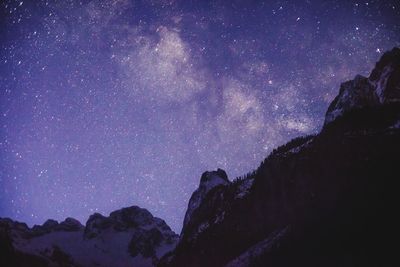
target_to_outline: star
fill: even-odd
[[[273,149],[296,137],[316,133],[321,129],[327,107],[339,90],[340,83],[353,78],[357,74],[367,75],[383,52],[400,43],[398,0],[351,3],[347,1],[295,1],[291,3],[272,1],[267,5],[257,1],[243,1],[238,5],[225,1],[199,1],[190,5],[183,1],[140,1],[132,0],[110,1],[25,1],[6,1],[0,8],[2,20],[0,75],[1,100],[0,167],[0,217],[9,217],[32,224],[40,224],[50,218],[61,220],[72,216],[84,223],[94,211],[105,215],[119,208],[136,205],[147,209],[156,216],[163,218],[176,232],[180,231],[189,199],[204,171],[224,168],[231,180],[254,170]]]

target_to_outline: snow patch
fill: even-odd
[[[197,234],[199,234],[203,232],[205,230],[210,226],[209,223],[205,222],[206,223],[202,223],[198,228]]]
[[[400,129],[400,120],[398,120],[398,121],[394,123],[391,127],[388,128],[390,129]]]
[[[90,217],[85,229],[77,220],[69,219],[59,224],[55,221],[50,220],[41,226],[37,226],[30,229],[26,225],[6,219],[0,219],[0,226],[5,225],[10,231],[10,235],[15,249],[28,254],[37,255],[48,260],[50,265],[54,264],[53,253],[57,250],[68,256],[73,266],[131,266],[141,267],[154,266],[155,262],[167,253],[174,249],[178,241],[178,237],[163,220],[152,216],[148,211],[137,207],[131,207],[112,212],[109,217],[105,217],[100,214],[95,214]]]
[[[327,113],[325,124],[329,123],[333,121],[337,118],[343,115],[344,111],[342,108],[338,108],[332,111],[328,114]]]
[[[246,179],[241,182],[239,186],[236,194],[235,199],[241,199],[243,198],[249,193],[252,186],[254,182],[254,178],[250,178],[252,179]]]
[[[286,154],[294,154],[298,153],[305,148],[309,146],[312,142],[314,138],[312,138],[303,144],[299,146],[293,148],[286,152]]]
[[[214,222],[216,224],[217,224],[223,221],[225,217],[225,211],[222,211],[222,212],[218,214]]]
[[[266,239],[262,241],[251,247],[243,253],[238,257],[227,264],[225,267],[249,267],[255,258],[262,256],[262,254],[266,252],[273,246],[281,239],[282,239],[289,229],[289,227],[285,227],[285,228],[279,231],[274,232]]]
[[[393,71],[393,69],[391,65],[387,65],[389,66],[385,66],[378,80],[372,83],[376,89],[375,90],[378,97],[381,103],[385,102],[384,101],[384,92],[386,88],[387,82],[390,76],[390,75]]]
[[[196,240],[199,235],[211,226],[210,225],[208,222],[204,222],[200,224],[197,228],[197,229],[189,239],[191,241],[192,241]]]
[[[105,229],[97,238],[87,239],[83,239],[83,231],[71,232],[54,232],[27,240],[19,239],[14,241],[14,246],[20,251],[31,254],[41,255],[47,258],[51,257],[52,250],[56,247],[60,248],[62,252],[68,254],[74,262],[80,265],[85,266],[139,266],[144,267],[149,266],[153,266],[152,257],[146,258],[139,254],[135,258],[130,255],[128,248],[134,231],[120,232],[110,229]],[[156,255],[160,257],[175,248],[175,243],[170,244],[162,243],[156,250]]]

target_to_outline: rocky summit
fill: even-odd
[[[351,110],[396,102],[400,102],[400,48],[394,48],[394,49],[384,54],[373,70],[368,78],[358,75],[353,80],[345,82],[341,85],[339,94],[334,100],[329,107],[326,114],[325,123],[326,124],[334,120],[338,117]]]

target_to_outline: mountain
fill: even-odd
[[[393,50],[384,54],[368,78],[358,75],[353,80],[346,82],[341,85],[339,94],[332,102],[327,111],[325,121],[325,125],[336,119],[338,117],[351,110],[359,108],[370,107],[395,102],[399,102],[400,96],[400,91],[399,87],[400,81],[400,49],[394,48]]]
[[[210,191],[216,187],[222,185],[226,185],[230,183],[230,182],[225,171],[221,169],[216,170],[218,171],[207,172],[203,173],[200,180],[200,184],[198,188],[192,195],[189,201],[188,207],[185,216],[184,220],[183,227],[186,227],[188,223],[191,219],[192,214],[196,211],[200,204],[203,202],[204,198],[208,193]]]
[[[71,217],[60,223],[54,220],[47,220],[44,224],[30,228],[26,224],[6,219],[0,219],[0,266],[133,266],[137,267],[146,266],[154,266],[163,255],[173,249],[178,241],[178,237],[163,220],[152,216],[147,210],[133,206],[115,211],[106,217],[98,213],[92,214],[84,226]]]
[[[324,126],[319,134],[297,138],[274,150],[255,171],[230,182],[224,170],[206,172],[201,176],[199,186],[190,198],[181,234],[179,238],[161,219],[154,217],[146,210],[135,206],[114,211],[107,217],[97,213],[93,214],[83,227],[76,219],[68,218],[62,222],[48,220],[42,225],[29,228],[26,224],[6,219],[0,219],[0,266],[124,266],[195,267],[300,266],[398,266],[396,229],[398,225],[395,219],[399,201],[397,182],[399,178],[398,162],[400,147],[400,48],[395,48],[383,55],[368,78],[357,75],[354,80],[342,83],[338,96],[333,100],[326,113]]]
[[[192,196],[179,241],[175,249],[161,259],[159,266],[192,266],[275,266],[398,266],[395,232],[398,225],[395,221],[397,206],[399,199],[397,181],[400,177],[398,163],[400,148],[400,48],[395,48],[383,55],[368,78],[360,76],[341,85],[339,93],[327,110],[324,126],[318,135],[297,138],[274,150],[254,172],[230,182],[221,177],[209,190],[203,190],[203,176],[210,176],[209,172],[202,175],[199,188]],[[210,172],[214,178],[220,171]]]

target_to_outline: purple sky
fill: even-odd
[[[0,215],[34,224],[41,224],[48,218],[61,220],[68,216],[75,217],[84,223],[89,215],[95,212],[106,213],[125,206],[139,205],[165,220],[175,231],[180,231],[189,198],[197,186],[202,172],[220,167],[226,170],[231,179],[254,170],[273,148],[297,136],[314,133],[320,129],[326,108],[338,91],[340,83],[359,74],[367,75],[383,52],[400,44],[400,1],[388,1],[143,1],[125,0],[93,1],[33,1],[3,1],[0,10]]]

